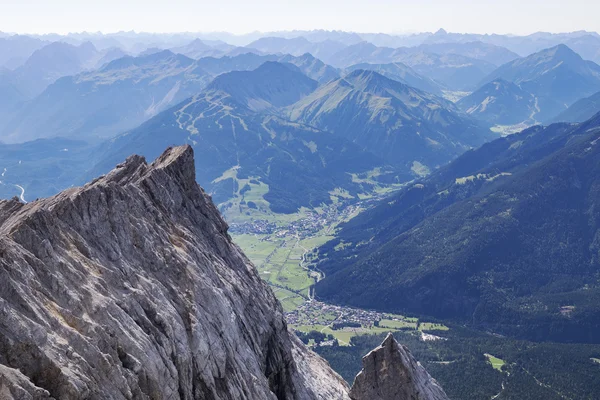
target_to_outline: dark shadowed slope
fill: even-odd
[[[576,102],[567,109],[552,119],[552,122],[582,122],[588,120],[600,111],[600,91],[592,96],[581,99]]]
[[[464,155],[427,179],[411,186],[345,225],[338,239],[321,248],[322,266],[328,277],[317,284],[317,295],[328,300],[370,308],[426,314],[457,320],[505,333],[546,340],[597,342],[600,319],[597,251],[600,228],[598,213],[600,114],[582,125],[558,124],[545,128],[535,127],[516,135],[494,141]]]

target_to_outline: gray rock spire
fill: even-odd
[[[363,369],[356,377],[350,392],[350,399],[356,400],[448,400],[447,396],[436,380],[430,376],[420,363],[416,361],[408,349],[404,346],[399,344],[390,333],[379,347],[372,351],[363,358]]]

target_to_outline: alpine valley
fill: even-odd
[[[368,400],[595,399],[600,391],[600,180],[600,34],[586,31],[516,35],[454,33],[441,31],[397,35],[319,30],[252,33],[86,33],[23,35],[0,32],[0,253],[0,399],[191,399]]]

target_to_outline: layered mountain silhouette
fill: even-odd
[[[219,76],[207,87],[207,91],[223,91],[252,111],[261,111],[290,105],[314,91],[319,84],[302,73],[299,68],[292,64],[284,64],[276,62],[267,62],[255,70],[251,71],[236,71]]]
[[[19,102],[25,101],[25,96],[20,92],[17,84],[8,79],[0,81],[6,89],[4,98],[0,100],[7,103],[0,113],[6,112],[6,118],[0,122],[0,139],[6,142],[16,142],[61,136],[92,140],[115,136],[125,130],[133,128],[160,112],[203,90],[215,76],[235,70],[253,70],[265,62],[278,60],[296,66],[307,75],[321,81],[328,81],[339,76],[336,70],[308,54],[299,57],[289,56],[260,56],[253,54],[246,54],[234,57],[215,58],[211,57],[195,60],[168,50],[163,50],[148,55],[136,57],[126,56],[113,61],[96,70],[62,78],[50,86],[41,94],[32,100],[20,106]]]
[[[503,47],[479,41],[473,42],[459,43],[437,43],[423,44],[417,47],[420,50],[425,52],[443,55],[444,54],[454,54],[480,60],[499,66],[521,57],[519,55]]]
[[[424,314],[456,320],[496,332],[539,340],[597,342],[600,310],[597,300],[600,290],[597,283],[599,219],[597,211],[600,150],[600,114],[580,125],[556,124],[545,128],[537,126],[518,134],[496,140],[464,155],[424,180],[411,185],[345,225],[336,239],[320,249],[321,268],[328,276],[316,285],[317,296],[329,301],[388,311]]]
[[[20,66],[12,72],[12,77],[18,86],[20,91],[28,98],[32,98],[39,94],[49,85],[61,77],[76,74],[88,68],[92,68],[103,55],[90,42],[75,46],[60,42],[54,42],[43,47],[35,51],[27,60],[24,64]]]
[[[479,59],[475,59],[456,54],[437,54],[425,52],[420,49],[379,47],[369,42],[362,42],[345,48],[334,54],[325,61],[336,67],[343,68],[362,63],[381,64],[400,62],[410,67],[418,73],[426,77],[437,81],[452,90],[466,90],[474,86],[498,66]]]
[[[267,54],[288,54],[298,56],[308,53],[319,59],[327,60],[329,56],[341,50],[347,46],[343,43],[332,40],[326,40],[318,42],[312,42],[303,37],[290,38],[274,37],[264,37],[245,46],[250,49],[254,49]]]
[[[202,90],[210,80],[211,76],[196,65],[192,59],[165,50],[151,55],[140,57],[126,57],[115,60],[98,70],[62,78],[50,86],[39,96],[22,107],[1,131],[3,140],[10,142],[23,141],[58,136],[91,139],[114,136],[126,129],[135,127],[154,115]]]
[[[14,36],[0,37],[0,68],[7,68],[12,70],[20,66],[37,50],[48,44],[48,43],[42,40],[24,35],[12,35]]]

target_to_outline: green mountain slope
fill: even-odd
[[[356,70],[345,77],[322,86],[311,94],[286,109],[287,115],[294,121],[307,124],[342,136],[407,172],[412,171],[417,175],[426,173],[445,163],[470,148],[481,144],[492,137],[492,133],[459,114],[452,103],[385,77],[373,71]]]

